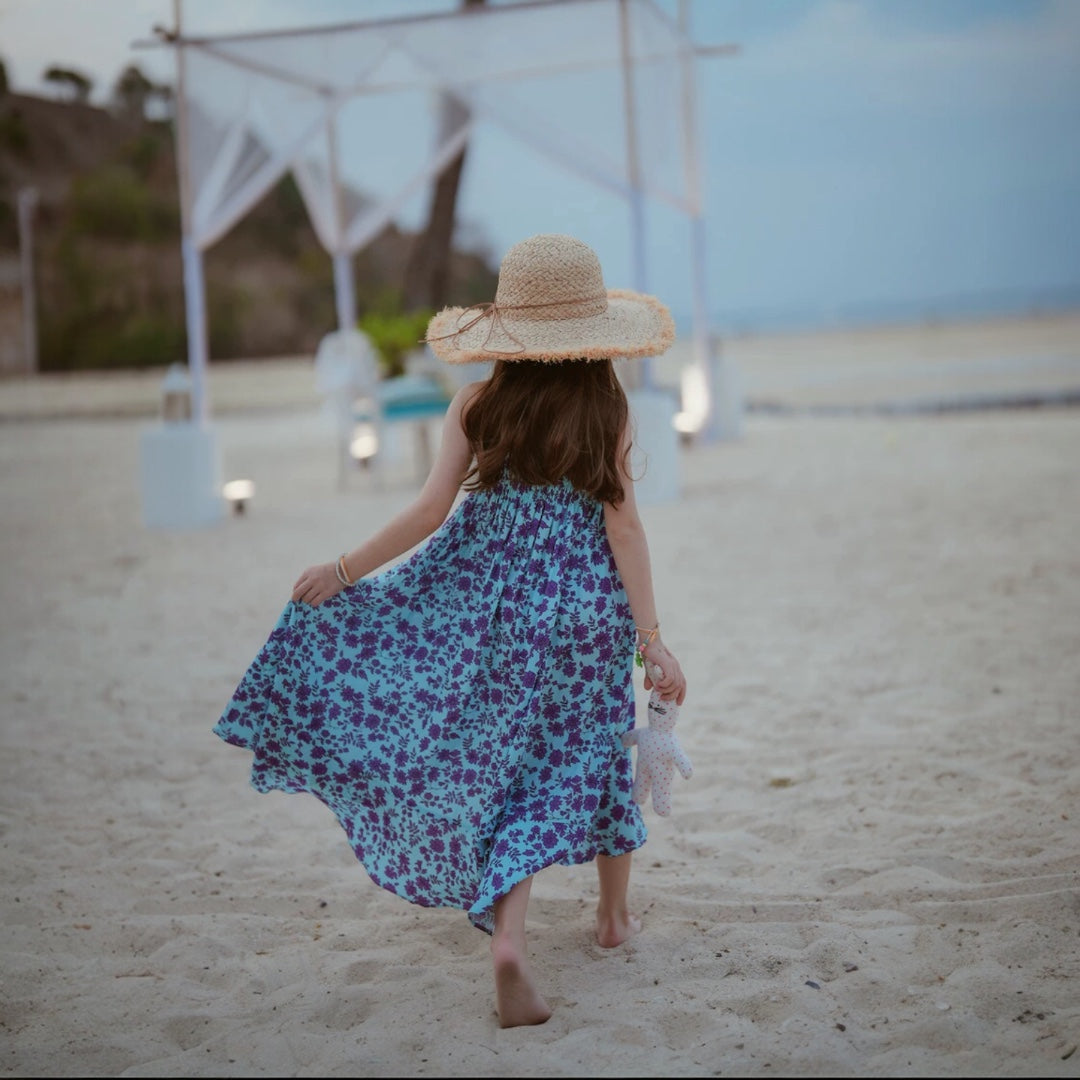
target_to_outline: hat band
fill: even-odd
[[[579,299],[562,300],[531,304],[499,304],[495,301],[473,304],[463,310],[458,317],[459,324],[457,329],[449,334],[425,338],[428,342],[458,337],[485,319],[491,319],[487,334],[479,348],[484,351],[495,353],[514,353],[526,351],[526,345],[510,331],[502,317],[502,313],[510,311],[544,309],[590,305],[594,305],[599,301],[604,301],[604,308],[599,311],[587,311],[582,314],[558,314],[543,316],[547,320],[573,319],[601,313],[606,310],[607,292]],[[504,334],[518,345],[516,350],[491,349],[487,346],[497,324]],[[478,308],[479,312],[463,325],[459,322],[465,314]]]

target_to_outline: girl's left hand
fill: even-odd
[[[656,664],[663,672],[663,676],[655,685],[647,672],[644,683],[645,690],[658,689],[663,700],[672,701],[681,706],[685,699],[687,686],[685,676],[677,659],[657,637],[650,645],[642,649],[642,655],[651,664]]]
[[[336,595],[344,588],[336,574],[336,563],[331,562],[310,567],[301,574],[294,585],[291,599],[295,602],[303,602],[315,606]]]

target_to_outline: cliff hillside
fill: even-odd
[[[35,187],[40,198],[34,224],[40,370],[96,369],[166,364],[186,356],[177,180],[172,129],[168,122],[135,119],[98,107],[9,93],[0,96],[0,327],[19,323],[17,192],[24,187]],[[205,256],[211,357],[216,360],[312,353],[323,334],[336,327],[331,261],[315,237],[295,183],[287,176]],[[390,226],[354,259],[358,313],[396,313],[413,236]],[[467,304],[491,298],[497,275],[482,252],[457,250],[452,263],[449,302]]]

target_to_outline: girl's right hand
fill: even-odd
[[[644,687],[647,692],[655,687],[660,693],[663,700],[674,700],[677,705],[682,705],[686,694],[686,680],[677,658],[671,653],[660,639],[656,638],[646,648],[642,649],[642,655],[647,664],[657,665],[664,673],[662,678],[655,684],[649,675],[647,666]]]
[[[335,563],[326,563],[307,568],[300,576],[294,585],[291,599],[295,602],[303,602],[315,607],[342,591],[344,587],[337,577]]]

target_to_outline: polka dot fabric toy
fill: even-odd
[[[658,690],[653,689],[648,704],[648,727],[632,729],[621,737],[624,747],[637,746],[637,754],[633,793],[636,803],[645,804],[651,791],[654,808],[659,816],[670,815],[673,780],[677,770],[685,780],[692,776],[692,764],[679,743],[674,730],[679,714],[679,708],[674,701],[664,701]],[[654,683],[663,676],[663,671],[657,665],[647,664],[647,671]]]

